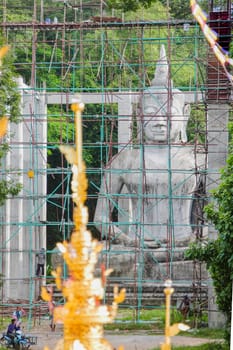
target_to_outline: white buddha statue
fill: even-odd
[[[190,113],[190,106],[185,104],[185,99],[183,94],[180,90],[173,88],[169,81],[168,64],[164,47],[162,46],[160,54],[160,59],[157,64],[154,78],[150,87],[144,91],[140,103],[139,112],[137,118],[139,134],[142,130],[142,144],[130,149],[123,149],[107,164],[98,197],[94,220],[97,228],[101,233],[103,238],[109,238],[116,242],[133,245],[136,240],[142,238],[145,246],[159,246],[171,241],[178,245],[186,245],[195,235],[199,230],[198,226],[202,221],[201,208],[203,201],[197,199],[196,195],[203,191],[203,179],[199,172],[203,166],[202,154],[195,158],[193,145],[187,144],[186,128]],[[129,203],[129,210],[124,216],[125,208],[121,208],[121,198]],[[114,208],[118,211],[118,215],[112,215]]]

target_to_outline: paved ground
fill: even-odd
[[[121,345],[123,345],[125,350],[150,350],[156,347],[159,347],[164,340],[164,336],[160,335],[147,335],[146,331],[134,332],[123,332],[115,331],[113,332],[106,332],[105,337],[112,345],[112,346],[117,348]],[[37,345],[32,346],[31,350],[43,350],[46,344],[50,350],[55,350],[55,346],[58,341],[62,338],[62,330],[58,328],[55,332],[51,332],[46,329],[42,329],[38,331],[40,332],[31,331],[30,334],[35,334],[38,336],[38,340]],[[208,339],[195,338],[180,336],[176,336],[172,338],[172,345],[180,346],[191,345],[198,345],[203,344],[209,342]]]

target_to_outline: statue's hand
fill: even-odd
[[[127,246],[134,246],[135,244],[134,240],[130,239],[127,235],[116,226],[114,226],[113,231],[113,233],[111,235],[111,240],[113,244],[117,244]]]

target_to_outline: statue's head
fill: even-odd
[[[161,46],[160,57],[157,63],[155,73],[150,87],[144,91],[141,101],[141,108],[142,112],[145,142],[150,143],[159,142],[163,143],[167,142],[169,136],[172,142],[187,142],[186,128],[190,112],[190,106],[185,104],[185,98],[183,93],[179,90],[173,88],[172,81],[169,81],[169,67],[164,46]]]

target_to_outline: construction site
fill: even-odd
[[[1,177],[17,180],[23,185],[19,195],[8,199],[0,209],[1,221],[1,251],[0,264],[3,284],[1,288],[1,316],[6,317],[19,303],[27,310],[29,322],[34,322],[47,312],[47,304],[40,299],[40,286],[54,284],[50,271],[63,264],[64,279],[68,273],[56,246],[56,240],[69,240],[72,231],[71,168],[57,146],[74,144],[74,118],[70,106],[74,97],[78,96],[86,106],[83,112],[83,152],[88,180],[88,190],[89,228],[95,238],[102,242],[104,248],[95,273],[100,274],[102,265],[113,269],[106,286],[105,302],[112,299],[112,287],[117,284],[126,288],[126,301],[120,306],[131,310],[135,321],[142,322],[141,313],[144,309],[160,308],[164,301],[163,289],[165,280],[172,279],[175,290],[173,304],[175,309],[186,294],[190,297],[197,324],[203,312],[208,312],[213,326],[217,321],[217,312],[212,283],[204,265],[197,261],[188,261],[184,253],[190,242],[216,237],[217,233],[205,219],[203,208],[211,198],[211,192],[219,183],[219,170],[225,165],[228,151],[228,123],[231,117],[231,85],[225,71],[212,52],[198,24],[192,17],[180,19],[172,18],[167,6],[159,6],[161,12],[143,10],[126,15],[119,10],[109,11],[104,1],[84,1],[80,0],[56,1],[56,14],[46,1],[31,0],[31,7],[21,2],[21,7],[14,8],[11,2],[4,0],[0,6],[1,32],[9,45],[17,75],[18,89],[21,96],[21,118],[18,124],[10,124],[7,136],[10,151],[2,164]],[[209,25],[219,35],[219,44],[226,50],[230,49],[232,20],[230,0],[217,7],[210,0],[208,16]],[[157,140],[151,140],[143,134],[155,114],[161,120]],[[43,276],[36,276],[37,255],[41,248],[45,248],[47,260]],[[55,292],[57,303],[64,303],[59,293]],[[143,104],[149,101],[147,110]],[[156,104],[156,114],[152,109]]]

